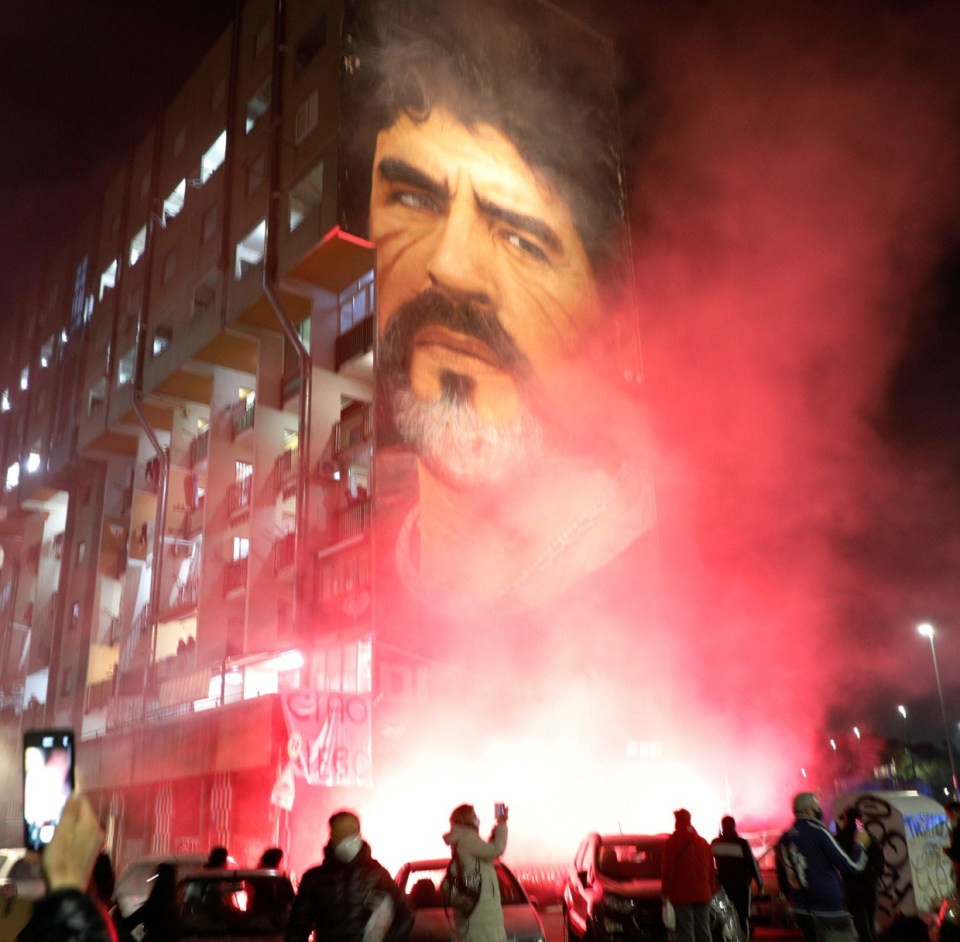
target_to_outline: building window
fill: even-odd
[[[232,561],[236,562],[248,558],[249,552],[249,539],[244,537],[238,537],[234,536],[232,540]]]
[[[24,367],[21,371],[19,384],[22,391],[25,391],[29,389],[29,367]]]
[[[323,189],[323,162],[319,161],[303,180],[294,187],[290,194],[289,213],[289,226],[291,232],[300,225],[307,215],[321,206]]]
[[[74,629],[79,625],[81,608],[79,601],[75,601],[72,606],[71,613],[70,628]]]
[[[117,380],[118,385],[122,386],[130,382],[133,378],[135,363],[136,348],[134,346],[121,358],[118,365]]]
[[[185,199],[186,185],[186,180],[182,179],[164,200],[163,204],[162,225],[166,226],[168,222],[174,218],[182,211]]]
[[[154,358],[160,356],[169,346],[172,340],[173,333],[172,326],[161,324],[154,329],[152,348],[152,354]]]
[[[104,404],[106,393],[106,378],[102,378],[88,393],[88,401],[87,410],[88,414],[92,414]]]
[[[12,407],[10,398],[9,389],[4,389],[0,395],[0,412],[8,412]]]
[[[102,301],[107,291],[114,288],[116,281],[118,266],[118,260],[114,259],[101,274],[98,300]]]
[[[8,466],[5,478],[5,488],[8,492],[14,489],[19,485],[20,469],[20,465],[18,461]]]
[[[210,178],[222,164],[225,160],[227,136],[225,129],[211,145],[201,158],[201,172],[200,179],[201,183],[206,183]]]
[[[259,155],[250,165],[247,172],[247,183],[246,192],[248,196],[255,192],[263,183],[265,164],[265,159],[263,155]]]
[[[130,244],[129,257],[129,263],[131,267],[135,266],[144,253],[146,244],[146,226],[144,225],[133,237]]]
[[[235,279],[239,281],[249,270],[259,264],[264,257],[265,239],[265,220],[263,220],[236,245]]]
[[[257,122],[269,109],[271,94],[271,79],[269,76],[255,92],[253,96],[247,101],[245,131],[248,135]]]
[[[318,120],[319,91],[315,88],[297,110],[295,124],[295,144],[298,145],[316,128]]]
[[[202,235],[202,243],[208,242],[216,235],[218,223],[218,205],[214,204],[205,214],[203,218],[201,237]]]
[[[28,474],[34,474],[40,469],[41,463],[41,458],[38,451],[29,451],[25,464],[25,469]]]
[[[86,561],[86,541],[82,540],[78,543],[77,550],[77,563],[82,564]]]
[[[48,368],[52,364],[54,356],[54,337],[52,336],[42,345],[40,353],[40,367],[44,369]]]

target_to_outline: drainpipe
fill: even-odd
[[[136,359],[133,382],[132,408],[157,457],[158,463],[158,496],[153,545],[153,560],[149,598],[150,632],[150,644],[144,667],[144,692],[142,714],[146,714],[146,693],[150,667],[155,657],[157,619],[163,561],[164,536],[169,484],[169,458],[142,409],[143,391],[143,378],[147,341],[147,327],[155,253],[154,244],[156,240],[159,171],[162,153],[162,117],[157,121],[154,145],[150,206],[151,210],[148,216],[144,263],[145,268],[143,297],[138,317],[136,337]]]
[[[277,291],[278,247],[281,213],[281,170],[283,103],[283,83],[286,47],[284,0],[276,0],[274,26],[274,53],[271,85],[270,140],[268,155],[269,200],[266,221],[263,276],[263,290],[275,313],[279,322],[297,354],[300,374],[298,421],[298,464],[294,542],[293,622],[295,630],[301,630],[304,562],[304,549],[307,544],[310,448],[310,411],[312,376],[310,356]]]

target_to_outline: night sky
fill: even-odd
[[[956,3],[880,0],[846,3],[675,2],[604,2],[600,28],[618,42],[629,183],[648,392],[664,444],[660,511],[666,556],[693,579],[731,591],[718,610],[733,612],[735,594],[755,617],[790,604],[797,613],[764,653],[818,668],[796,681],[811,684],[811,701],[828,705],[825,734],[857,724],[896,736],[903,732],[896,704],[909,705],[914,741],[942,738],[928,642],[916,634],[916,622],[932,620],[954,741],[960,740],[960,199],[960,16]],[[0,316],[9,323],[16,279],[37,273],[44,252],[71,228],[231,17],[234,4],[220,0],[39,0],[6,9],[0,42],[4,133],[0,139]],[[763,663],[743,663],[751,631],[763,630],[745,614],[741,628],[722,620],[712,653],[736,663],[749,698],[751,671],[763,671]]]

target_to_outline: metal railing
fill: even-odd
[[[295,557],[295,532],[288,532],[274,542],[274,574],[276,575],[294,563]]]
[[[227,563],[224,572],[224,594],[226,595],[237,590],[242,589],[246,586],[247,578],[248,561],[247,556],[239,559],[233,560]]]
[[[249,512],[252,495],[252,474],[231,484],[228,491],[228,508],[230,517],[235,518]]]
[[[209,452],[210,432],[209,428],[202,431],[191,443],[189,451],[189,462],[191,468],[195,468],[198,463],[208,457]]]

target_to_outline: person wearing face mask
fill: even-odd
[[[450,817],[451,830],[443,836],[444,842],[450,847],[457,866],[462,867],[464,873],[469,874],[479,869],[481,876],[481,896],[475,908],[467,919],[459,915],[451,920],[458,942],[505,942],[506,938],[500,894],[499,883],[493,861],[505,852],[508,834],[507,824],[508,810],[505,805],[496,805],[497,822],[488,841],[479,836],[480,821],[472,805],[464,804],[455,808]]]
[[[780,886],[787,886],[796,921],[803,934],[804,942],[852,942],[856,938],[846,906],[842,877],[863,874],[867,863],[866,844],[869,840],[868,832],[858,832],[850,856],[844,851],[823,823],[823,812],[815,794],[804,792],[796,795],[793,801],[795,820],[792,826],[780,839],[778,869],[785,880]]]
[[[413,925],[414,913],[407,900],[385,868],[372,857],[370,847],[361,837],[359,818],[353,811],[336,812],[329,820],[330,835],[321,864],[306,871],[293,904],[285,936],[286,942],[307,942],[312,931],[324,942],[403,942]]]

